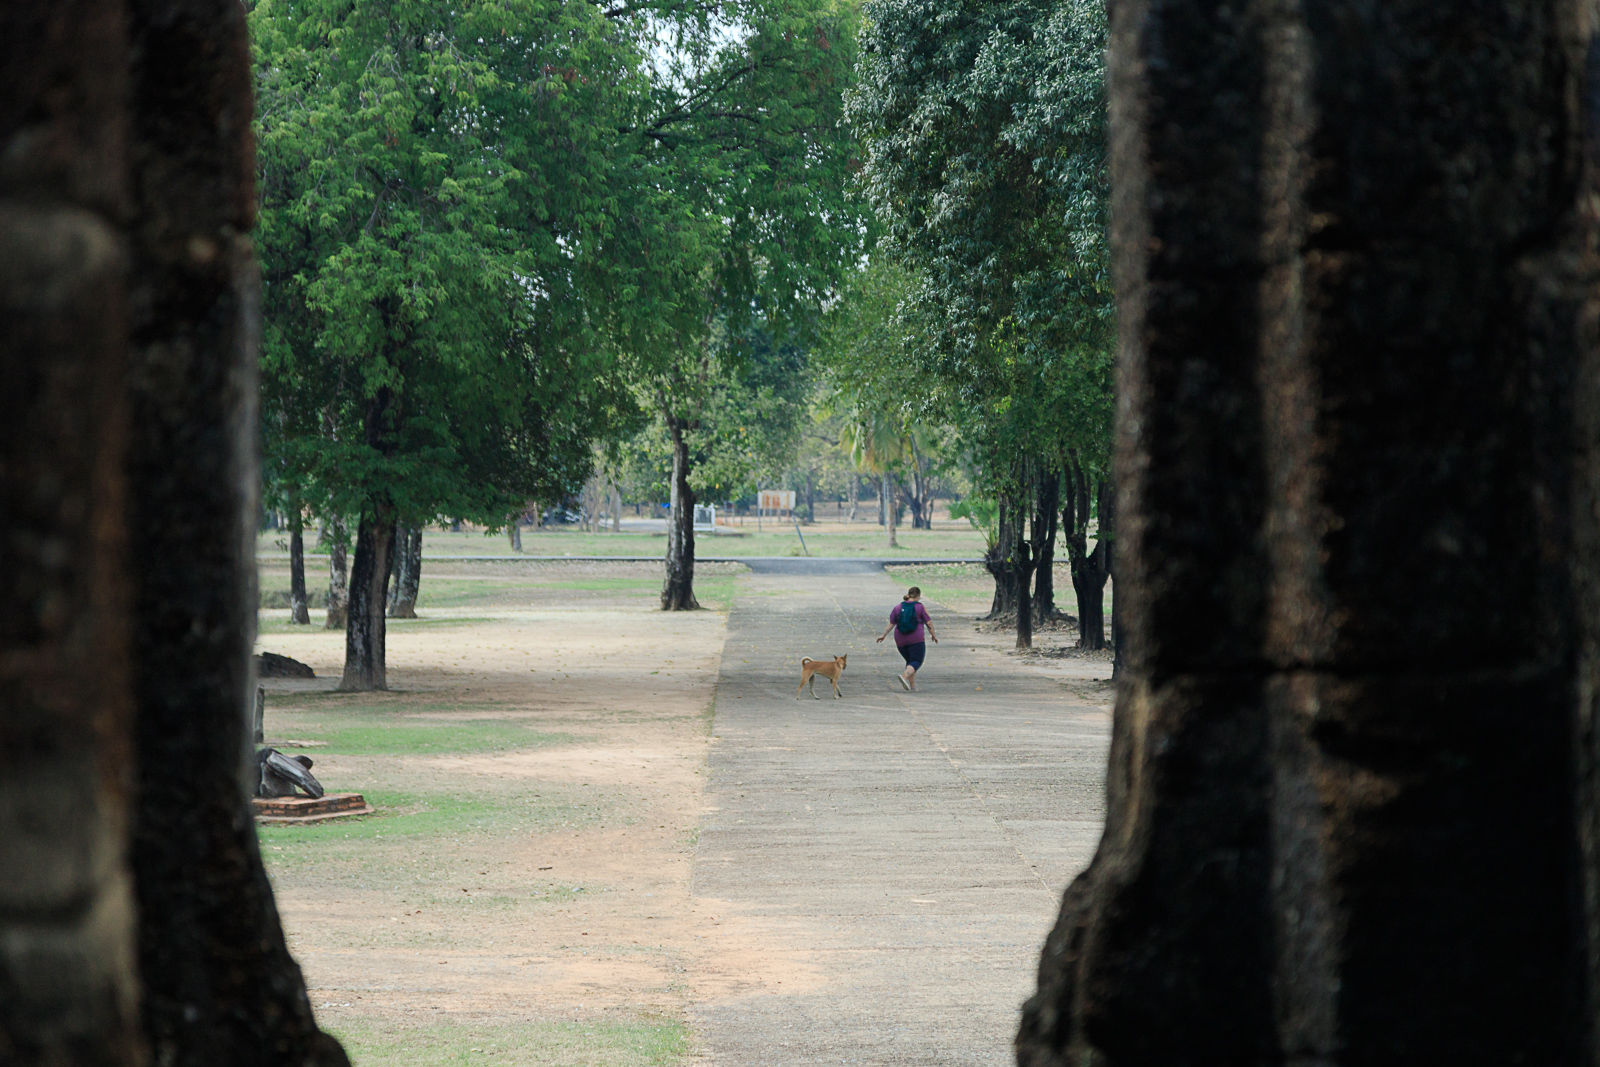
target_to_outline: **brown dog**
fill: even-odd
[[[840,655],[831,660],[816,660],[805,656],[801,661],[802,675],[800,685],[797,689],[797,700],[809,680],[813,698],[817,699],[815,692],[815,675],[822,675],[832,683],[835,698],[840,698],[842,694],[839,685],[839,678],[845,668],[847,655]]]

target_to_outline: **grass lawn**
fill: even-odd
[[[663,579],[661,565],[645,562],[559,562],[505,557],[511,565],[431,556],[433,546],[426,541],[417,608],[419,619],[389,619],[386,626],[392,630],[461,626],[486,621],[482,618],[455,614],[462,609],[481,611],[525,609],[557,599],[564,603],[601,605],[658,596]],[[695,594],[703,608],[726,612],[731,606],[737,578],[746,568],[736,563],[703,563],[696,567]],[[287,560],[268,557],[258,565],[258,581],[264,600],[271,598],[286,603],[290,580]],[[265,634],[304,632],[286,621],[281,612],[260,615],[259,632]],[[323,564],[308,562],[307,586],[318,593],[327,583]],[[313,625],[320,624],[319,599],[313,602]],[[452,614],[429,617],[428,612],[444,610]]]
[[[884,530],[871,524],[820,524],[799,529],[767,522],[759,533],[753,523],[743,527],[720,528],[716,536],[702,531],[696,535],[696,555],[700,558],[723,557],[822,556],[899,559],[953,558],[978,559],[984,554],[984,537],[966,523],[937,523],[934,530],[897,529],[898,548],[889,548]],[[424,534],[424,561],[458,556],[494,556],[511,560],[532,556],[588,556],[664,558],[666,547],[666,534],[634,531],[588,533],[570,527],[523,531],[521,556],[511,550],[506,535],[429,529]],[[269,558],[287,553],[287,539],[283,534],[267,530],[258,540],[258,553]],[[321,559],[312,543],[308,540],[307,556]]]
[[[899,583],[906,586],[917,585],[923,589],[925,599],[942,604],[963,615],[979,615],[987,613],[991,605],[995,588],[993,579],[981,564],[923,564],[919,565],[887,565],[886,572]],[[1074,616],[1080,615],[1068,563],[1058,560],[1053,571],[1055,602],[1058,610]],[[1106,624],[1110,623],[1111,587],[1109,582],[1103,592],[1102,610]]]

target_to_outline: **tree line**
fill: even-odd
[[[1086,549],[1092,515],[1108,543],[1109,306],[1104,274],[1103,15],[1088,4],[953,5],[931,21],[917,5],[779,0],[560,4],[535,0],[406,0],[377,7],[334,0],[252,0],[249,13],[257,91],[259,250],[263,269],[262,436],[265,497],[289,517],[295,556],[309,515],[349,558],[344,689],[382,688],[390,579],[419,573],[419,527],[442,519],[506,526],[531,506],[573,495],[596,466],[650,448],[671,505],[661,607],[695,608],[693,504],[791,456],[818,403],[856,464],[895,497],[903,474],[916,522],[936,456],[959,456],[978,489],[971,513],[988,520],[996,615],[1016,619],[1023,644],[1034,620],[1055,614],[1050,562],[1064,540],[1085,608],[1084,643],[1098,647],[1106,552]]]

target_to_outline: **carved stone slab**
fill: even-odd
[[[373,810],[359,793],[338,793],[315,797],[251,798],[257,823],[306,823],[353,815],[373,814]]]

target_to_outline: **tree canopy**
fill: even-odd
[[[1061,476],[1072,465],[1105,472],[1110,445],[1112,314],[1105,240],[1107,197],[1103,5],[1082,0],[935,0],[871,0],[866,4],[857,85],[848,98],[848,116],[863,145],[861,187],[885,233],[876,251],[899,264],[910,281],[897,303],[897,317],[922,339],[906,355],[974,458],[982,485],[1003,501],[998,551],[1021,563],[1027,501],[1033,500],[1034,549],[1048,559]]]
[[[583,191],[605,186],[608,152],[594,138],[595,113],[627,99],[616,75],[628,73],[613,26],[587,5],[547,5],[501,0],[454,7],[425,0],[373,8],[308,0],[259,0],[252,14],[258,68],[262,217],[260,247],[265,269],[264,383],[269,472],[300,484],[338,513],[359,513],[380,491],[409,522],[445,515],[497,522],[522,501],[579,483],[587,472],[589,438],[625,401],[576,305],[587,264],[574,251],[593,206]],[[605,76],[572,74],[581,61],[602,63]]]

